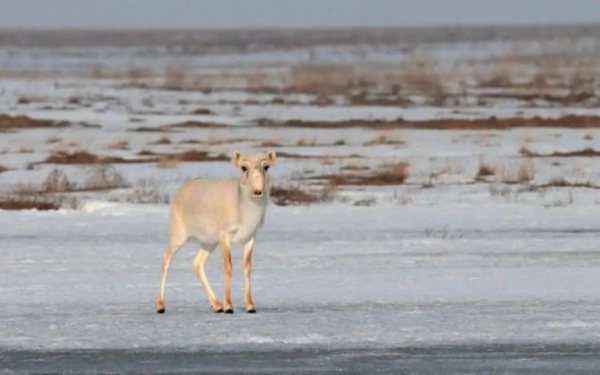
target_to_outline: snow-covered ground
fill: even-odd
[[[310,347],[339,348],[423,346],[439,344],[594,342],[600,335],[600,327],[595,317],[600,301],[597,289],[600,260],[596,244],[600,234],[596,210],[576,208],[541,208],[512,204],[504,207],[448,205],[416,207],[357,208],[339,205],[305,208],[271,207],[264,231],[258,236],[253,273],[256,316],[243,313],[242,249],[234,249],[233,297],[236,315],[213,314],[191,266],[198,245],[187,244],[175,258],[167,278],[165,315],[156,315],[154,303],[166,237],[167,209],[159,206],[139,207],[89,204],[87,212],[5,212],[0,217],[3,258],[0,279],[0,331],[0,347],[49,349],[179,347],[221,350],[233,347],[259,349]],[[212,255],[206,267],[215,290],[222,291],[221,257]]]
[[[125,88],[103,81],[69,77],[58,80],[5,79],[0,90],[0,114],[94,124],[100,128],[19,129],[0,134],[0,165],[9,169],[0,173],[0,191],[12,190],[19,183],[41,183],[53,168],[61,169],[74,181],[83,181],[86,166],[34,164],[59,151],[85,151],[104,156],[137,157],[138,152],[175,153],[191,150],[230,155],[235,151],[275,150],[283,155],[270,171],[278,186],[311,185],[315,176],[339,173],[345,167],[374,169],[383,163],[404,160],[410,164],[405,184],[382,186],[341,186],[333,202],[300,207],[272,205],[257,240],[252,278],[257,315],[244,314],[241,248],[234,251],[233,299],[235,315],[214,314],[190,265],[199,245],[188,243],[172,262],[166,285],[166,315],[155,314],[161,259],[166,247],[168,205],[115,203],[127,189],[79,194],[82,203],[77,210],[45,211],[0,211],[0,370],[4,352],[19,350],[198,350],[223,353],[286,350],[381,350],[502,345],[583,345],[596,342],[600,336],[596,313],[600,305],[600,253],[595,243],[600,239],[600,168],[594,157],[522,158],[521,148],[542,154],[600,148],[600,129],[416,130],[269,128],[253,126],[259,119],[325,121],[392,119],[422,120],[452,118],[558,117],[570,114],[599,116],[599,108],[527,108],[512,106],[455,108],[343,106],[311,107],[309,95],[288,97],[301,103],[296,105],[272,104],[273,95],[238,92],[193,93]],[[235,176],[237,172],[229,161],[183,162],[163,167],[155,163],[118,164],[114,166],[134,187],[140,179],[153,179],[170,195],[184,180],[200,176]],[[138,127],[156,128],[192,120],[228,125],[221,128],[180,128],[169,132],[135,131]],[[222,293],[221,257],[215,253],[207,263],[208,276],[219,297]],[[504,184],[522,165],[531,176],[519,184]],[[497,170],[496,175],[478,179],[478,171],[484,163]],[[577,186],[542,186],[558,176]],[[367,145],[382,135],[391,143]],[[210,115],[192,114],[198,108],[209,109]],[[73,96],[82,99],[77,103],[68,103]],[[243,104],[250,99],[263,104]],[[366,207],[353,206],[367,200]],[[49,54],[50,63],[59,57]]]

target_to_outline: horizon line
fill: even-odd
[[[40,26],[0,26],[0,31],[112,31],[116,32],[129,31],[234,31],[238,30],[251,31],[255,30],[310,31],[358,30],[397,29],[430,29],[453,28],[477,28],[481,29],[490,28],[515,28],[524,27],[528,28],[551,27],[579,27],[600,26],[600,21],[593,22],[568,22],[494,23],[480,24],[474,23],[470,24],[466,23],[448,23],[413,25],[396,25],[392,24],[382,25],[294,25],[287,26],[283,25],[223,25],[219,26],[215,25],[207,26],[200,25],[174,26]]]

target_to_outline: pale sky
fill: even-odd
[[[217,27],[300,26],[304,27],[319,26],[381,26],[385,25],[406,26],[421,25],[559,23],[600,22],[600,0],[0,0],[0,27]]]

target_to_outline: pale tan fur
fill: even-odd
[[[163,258],[158,298],[156,304],[157,312],[164,313],[165,309],[164,296],[164,288],[170,261],[179,249],[192,237],[200,241],[201,248],[193,262],[193,267],[208,298],[213,309],[217,312],[233,313],[233,305],[231,299],[231,277],[232,273],[231,244],[243,243],[244,251],[245,300],[247,312],[255,312],[255,307],[251,295],[250,278],[255,235],[263,224],[271,187],[271,179],[266,169],[275,164],[276,153],[271,151],[264,154],[243,155],[237,151],[233,155],[233,164],[240,169],[241,174],[240,178],[219,179],[215,178],[196,179],[184,183],[175,195],[171,206],[170,221],[170,231],[168,248]],[[204,271],[204,264],[215,248],[220,245],[222,251],[225,279],[223,307],[214,293]]]

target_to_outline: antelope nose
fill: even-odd
[[[255,190],[254,193],[254,195],[258,197],[262,196],[263,192],[260,190]]]

